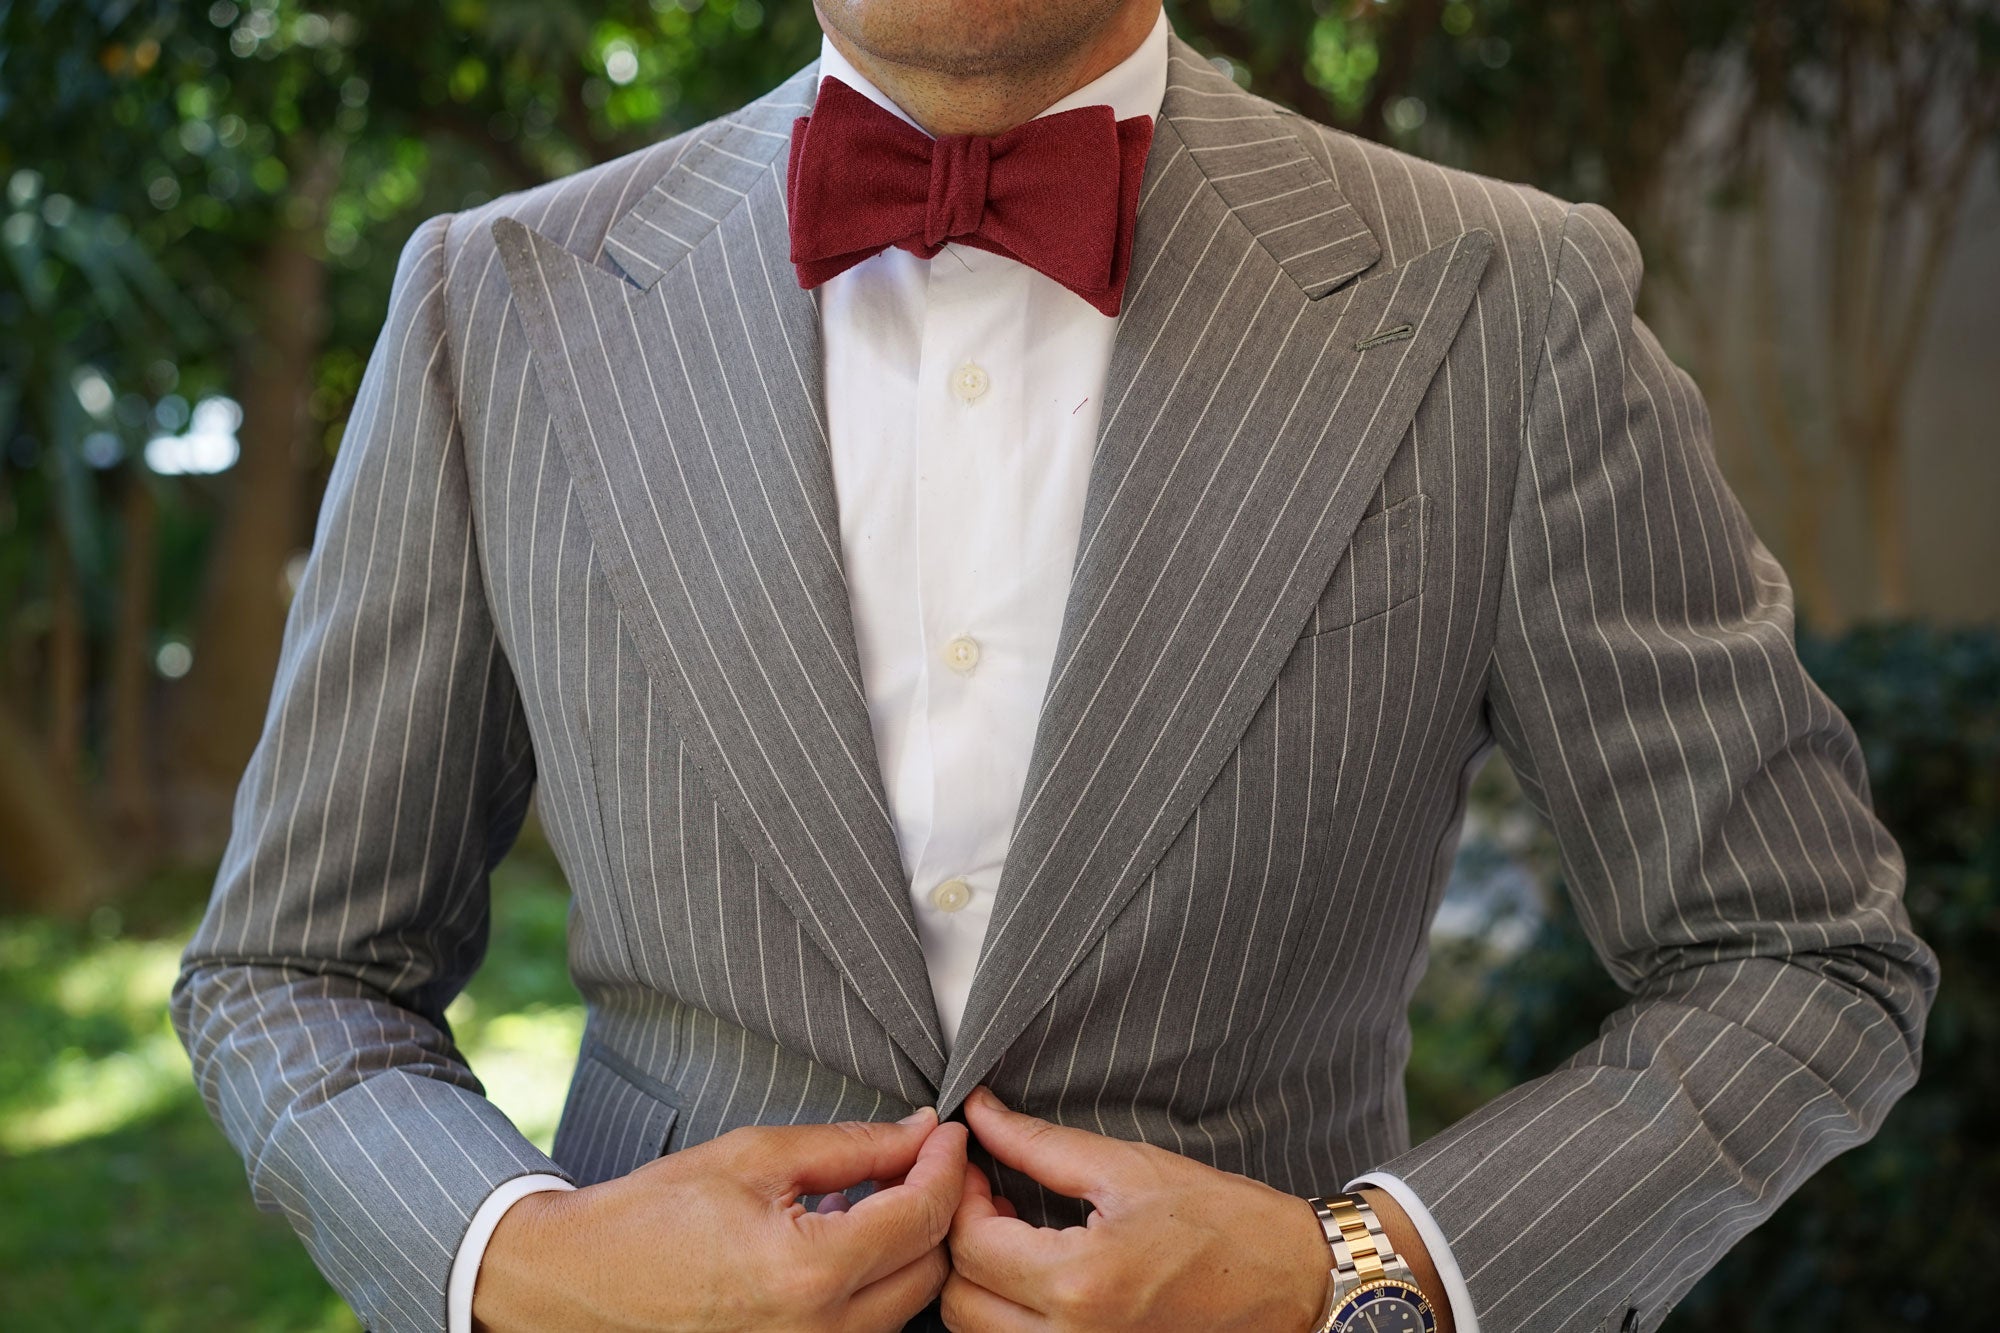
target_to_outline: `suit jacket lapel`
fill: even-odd
[[[938,1105],[948,1111],[985,1075],[1085,955],[1191,815],[1290,653],[1467,309],[1493,242],[1480,230],[1342,288],[1380,256],[1375,239],[1286,124],[1176,41],[1173,74],[1147,169],[1125,318],[1118,337],[1065,619],[992,922]],[[1370,336],[1407,325],[1408,335],[1368,344]]]
[[[494,228],[537,371],[613,594],[636,645],[732,826],[804,925],[914,1064],[934,1080],[943,1074],[943,1050],[862,692],[824,423],[817,311],[789,266],[782,169],[788,126],[813,89],[812,69],[703,135],[607,236],[606,256],[625,276],[597,267],[511,220]]]

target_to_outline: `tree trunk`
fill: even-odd
[[[1850,619],[1845,599],[1838,593],[1827,570],[1824,552],[1824,496],[1816,491],[1808,496],[1788,495],[1785,506],[1784,529],[1788,548],[1787,571],[1796,588],[1799,615],[1820,632],[1835,632],[1848,626]]]
[[[1847,608],[1827,570],[1823,523],[1829,490],[1823,464],[1808,454],[1795,421],[1780,350],[1786,338],[1785,295],[1781,290],[1779,255],[1784,241],[1774,215],[1775,158],[1761,155],[1753,161],[1757,176],[1750,217],[1753,232],[1749,292],[1752,326],[1748,359],[1766,440],[1778,463],[1784,486],[1783,500],[1787,566],[1798,592],[1802,613],[1823,631],[1838,630],[1848,622]]]
[[[5,702],[0,700],[0,904],[9,908],[80,917],[107,898],[112,882],[93,848],[97,847],[74,784],[57,778],[48,752]]]
[[[1906,616],[1912,607],[1909,573],[1907,511],[1901,426],[1894,414],[1868,421],[1859,444],[1863,460],[1863,497],[1876,582],[1876,611],[1886,617]]]
[[[105,773],[109,823],[123,857],[142,865],[153,849],[157,833],[153,796],[153,774],[149,755],[152,652],[157,577],[157,504],[148,480],[135,471],[125,476],[121,510],[123,548],[118,577],[116,612],[108,670],[108,722],[105,752]]]
[[[47,683],[46,750],[49,771],[57,782],[72,787],[81,780],[85,747],[85,700],[87,692],[87,655],[79,586],[67,536],[60,522],[49,527],[50,617],[45,679]]]
[[[242,355],[238,377],[243,415],[229,504],[209,554],[205,596],[193,646],[194,661],[175,708],[175,832],[185,854],[210,851],[226,832],[230,796],[257,741],[278,659],[288,602],[284,568],[302,540],[301,444],[309,418],[307,406],[325,327],[325,268],[321,245],[326,208],[339,181],[338,149],[322,145],[311,152],[285,218],[264,254],[253,299],[257,318]]]

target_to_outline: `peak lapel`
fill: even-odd
[[[1467,310],[1493,244],[1489,232],[1471,231],[1402,265],[1341,286],[1380,257],[1375,239],[1283,122],[1176,43],[1175,65],[1144,188],[1127,311],[1117,339],[1069,601],[996,907],[938,1105],[948,1112],[986,1074],[1091,948],[1190,816],[1294,646]],[[1408,324],[1410,335],[1357,347],[1376,333]]]
[[[813,62],[764,97],[705,127],[660,180],[613,224],[605,238],[604,255],[641,288],[650,288],[692,254],[744,201],[746,192],[775,164],[781,186],[793,119],[810,111],[818,82],[818,63]],[[789,274],[788,235],[780,234],[775,253],[785,261],[779,276]]]
[[[798,289],[787,258],[780,130],[801,98],[796,80],[691,145],[664,180],[611,230],[605,254],[631,281],[596,267],[512,220],[493,227],[543,390],[621,616],[732,827],[813,937],[916,1066],[934,1080],[942,1075],[944,1054],[862,693],[824,424],[817,314],[811,297]]]

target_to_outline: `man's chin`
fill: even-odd
[[[814,0],[821,25],[877,61],[951,77],[971,79],[1034,69],[1060,62],[1083,45],[1130,0]]]

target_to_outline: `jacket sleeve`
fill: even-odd
[[[1555,1072],[1520,1087],[1383,1167],[1412,1186],[1441,1227],[1470,1289],[1482,1333],[1652,1329],[1719,1256],[1831,1156],[1870,1137],[1917,1072],[1923,1024],[1937,982],[1934,956],[1912,933],[1902,902],[1903,859],[1872,810],[1861,750],[1847,721],[1807,676],[1794,650],[1792,589],[1718,472],[1701,395],[1633,313],[1641,259],[1631,236],[1601,206],[1578,205],[1565,222],[1515,488],[1488,701],[1491,723],[1531,802],[1557,833],[1569,890],[1600,959],[1631,998],[1590,1045]]]
[[[236,796],[232,832],[209,908],[184,957],[171,1012],[209,1109],[243,1156],[258,1205],[286,1213],[323,1272],[371,1329],[443,1329],[450,1264],[473,1213],[498,1183],[525,1173],[563,1174],[492,1105],[456,1047],[442,1014],[485,953],[489,870],[516,837],[534,781],[533,756],[509,667],[496,639],[479,572],[444,322],[444,218],[418,230],[400,260],[386,329],[375,348],[325,496],[313,550],[291,609],[264,731]]]

